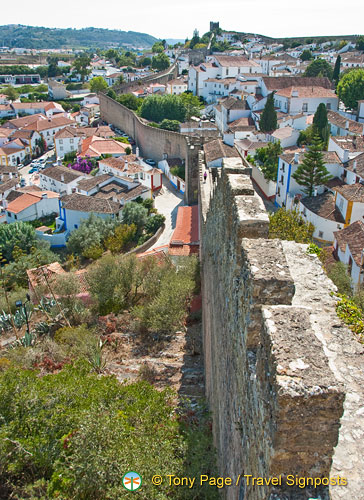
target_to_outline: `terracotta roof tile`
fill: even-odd
[[[364,223],[361,221],[356,221],[345,228],[339,231],[334,232],[334,236],[338,243],[339,247],[342,252],[345,252],[346,248],[346,245],[348,245],[351,254],[356,264],[360,267],[362,266],[362,254],[364,247]]]

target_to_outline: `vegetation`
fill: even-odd
[[[337,86],[337,93],[339,97],[343,102],[347,108],[356,109],[358,100],[364,99],[364,69],[356,69],[350,71],[342,76]]]
[[[158,123],[165,119],[176,120],[183,122],[186,116],[186,109],[180,97],[175,95],[167,95],[163,96],[151,96],[144,99],[141,106],[140,113],[142,117]]]
[[[164,52],[152,57],[152,68],[157,70],[160,71],[167,69],[170,65],[170,61],[168,57]]]
[[[183,166],[175,166],[170,168],[170,173],[175,176],[179,177],[184,180],[185,180],[185,166],[181,165]]]
[[[315,188],[324,184],[331,178],[331,176],[325,166],[323,158],[322,147],[322,143],[320,137],[314,136],[311,145],[306,153],[302,162],[298,167],[296,171],[293,175],[293,177],[299,185],[304,187],[304,191],[307,196],[313,196]]]
[[[333,69],[332,67],[326,60],[318,58],[311,62],[307,68],[303,76],[308,77],[326,77],[332,80],[333,74]]]
[[[338,81],[340,76],[341,58],[340,54],[339,53],[336,59],[334,68],[333,73],[332,79],[336,84]]]
[[[361,36],[357,38],[356,48],[359,50],[364,51],[364,36]]]
[[[299,213],[297,210],[286,210],[285,208],[281,208],[276,212],[269,215],[270,224],[269,227],[269,238],[277,238],[282,240],[295,241],[299,243],[308,243],[312,242],[314,227],[312,223],[306,222],[304,218]]]
[[[313,58],[312,52],[310,50],[306,49],[302,52],[302,53],[300,57],[301,61],[305,61],[310,60]]]
[[[14,253],[21,251],[25,254],[30,252],[33,247],[36,246],[37,240],[35,230],[28,224],[24,222],[15,222],[11,224],[0,224],[0,253],[4,259],[8,262],[12,261],[14,258]]]
[[[108,86],[105,80],[102,76],[97,76],[99,77],[95,77],[90,80],[90,88],[91,92],[101,92],[107,89],[109,87]]]
[[[273,132],[277,127],[277,114],[274,108],[274,93],[270,93],[268,97],[263,111],[259,123],[259,127],[262,132]]]
[[[84,53],[85,54],[81,54],[74,60],[73,65],[74,71],[79,74],[80,74],[81,78],[81,82],[84,83],[85,77],[91,73],[91,69],[89,67],[91,61],[91,57],[88,54]]]
[[[258,161],[264,176],[266,180],[276,181],[277,177],[278,167],[278,159],[283,150],[279,141],[276,143],[270,143],[265,147],[257,149],[255,157],[255,161]]]
[[[327,111],[326,107],[324,103],[320,103],[315,113],[313,120],[313,129],[315,133],[319,136],[322,142],[324,149],[327,149],[327,147],[330,135],[330,126],[328,122]]]
[[[155,43],[156,39],[149,35],[130,31],[112,30],[91,27],[80,29],[53,29],[49,28],[15,25],[4,25],[0,27],[3,45],[10,47],[20,47],[40,49],[50,49],[63,47],[86,48],[104,47],[110,43],[115,45],[128,44],[139,47],[142,46],[150,47]]]
[[[0,455],[1,459],[0,474],[3,491],[15,498],[85,498],[118,500],[126,495],[121,481],[126,470],[136,469],[143,478],[142,498],[154,500],[170,497],[170,490],[167,482],[155,489],[151,480],[153,473],[150,464],[157,468],[159,474],[192,475],[194,470],[201,466],[206,474],[213,474],[213,457],[206,456],[211,440],[207,419],[202,419],[198,425],[183,414],[180,418],[176,417],[173,402],[174,395],[171,390],[158,391],[144,381],[122,386],[113,376],[98,377],[84,361],[65,367],[60,372],[39,377],[37,371],[25,370],[12,366],[0,374],[0,412],[2,416]],[[202,498],[218,498],[217,491],[206,492],[181,487],[172,489],[175,499]],[[194,442],[198,442],[195,455],[190,457],[188,447]]]
[[[143,101],[132,94],[121,94],[117,96],[117,101],[121,104],[125,106],[134,111],[137,111],[140,107]]]

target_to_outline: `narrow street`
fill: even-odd
[[[163,174],[163,187],[155,199],[155,207],[158,211],[158,212],[166,217],[165,224],[165,229],[151,249],[168,244],[169,244],[172,235],[176,225],[178,207],[184,205],[183,195],[173,188],[168,179]]]

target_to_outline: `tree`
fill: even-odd
[[[261,164],[261,169],[266,180],[276,181],[277,177],[278,165],[278,158],[283,150],[279,141],[276,143],[269,143],[266,147],[257,149],[255,157]]]
[[[309,150],[305,153],[303,161],[298,167],[296,171],[293,175],[293,177],[299,185],[304,187],[304,192],[310,197],[312,196],[316,187],[325,184],[332,177],[326,168],[324,163],[322,149],[322,143],[319,136],[315,135]]]
[[[339,54],[336,59],[333,74],[332,79],[335,83],[336,82],[339,80],[340,74],[341,58],[340,54]]]
[[[148,217],[148,219],[145,225],[145,230],[147,233],[154,234],[162,225],[165,221],[165,216],[161,214],[155,214],[155,215]]]
[[[361,37],[358,37],[356,44],[356,48],[361,51],[364,51],[364,36],[359,36]]]
[[[161,71],[168,68],[170,66],[170,62],[168,56],[164,53],[163,52],[152,58],[152,68]]]
[[[117,95],[113,89],[109,89],[106,94],[107,94],[107,96],[115,100],[116,100],[117,96]]]
[[[117,226],[114,232],[114,234],[109,236],[105,241],[105,245],[108,250],[110,250],[112,254],[121,253],[126,247],[133,239],[135,237],[137,228],[134,224],[128,225],[122,224]]]
[[[107,89],[108,87],[107,83],[106,82],[102,76],[98,76],[93,78],[90,80],[90,88],[91,92],[101,92]]]
[[[18,97],[18,93],[14,87],[10,86],[7,86],[5,90],[1,91],[6,95],[8,96],[8,97],[11,101],[15,101]]]
[[[176,120],[163,119],[160,125],[161,130],[162,129],[179,132],[180,128],[180,122]]]
[[[186,116],[186,109],[180,97],[175,95],[166,95],[164,96],[150,96],[144,99],[141,106],[140,113],[142,117],[155,122],[160,123],[163,119],[176,120],[183,122]]]
[[[326,149],[330,133],[330,127],[328,122],[326,105],[324,103],[320,103],[315,113],[313,120],[313,124],[314,132],[320,136],[320,138]]]
[[[364,69],[356,69],[350,71],[342,76],[337,86],[337,92],[339,97],[347,108],[356,109],[357,107],[357,101],[364,99]]]
[[[273,239],[277,238],[282,240],[295,241],[299,243],[311,243],[314,230],[315,229],[313,224],[305,221],[305,219],[299,214],[297,210],[287,210],[281,207],[278,211],[269,215],[269,238]]]
[[[152,59],[149,57],[142,57],[139,62],[139,66],[144,67],[150,66],[152,63]]]
[[[134,224],[137,229],[137,234],[141,233],[144,227],[147,220],[148,215],[148,211],[145,207],[141,205],[136,202],[127,202],[123,208],[122,215],[124,224],[130,225]]]
[[[310,60],[313,58],[312,52],[310,50],[306,49],[302,52],[302,53],[300,57],[301,61],[305,61]]]
[[[24,252],[24,254],[30,253],[31,249],[37,246],[37,242],[38,242],[34,228],[31,225],[24,222],[17,222],[10,224],[0,224],[0,253],[4,259],[9,262],[13,259],[13,253],[15,248]]]
[[[86,76],[91,73],[91,68],[90,70],[89,66],[91,62],[91,58],[86,54],[81,54],[74,60],[73,67],[75,68],[76,72],[80,74],[82,83],[84,82]]]
[[[117,96],[117,101],[128,108],[134,111],[138,110],[142,103],[142,102],[143,101],[132,94],[128,93],[126,94],[122,94]]]
[[[179,97],[185,107],[186,113],[185,119],[189,121],[192,116],[200,117],[200,112],[203,107],[203,106],[198,96],[194,96],[191,92],[185,92],[181,94],[180,93]]]
[[[326,60],[318,58],[310,63],[305,72],[303,76],[308,77],[315,77],[320,76],[329,78],[331,81],[333,74],[333,69],[332,67]]]
[[[157,53],[162,53],[164,50],[164,46],[162,42],[155,42],[152,47],[152,52]]]
[[[81,256],[89,249],[97,246],[102,247],[104,240],[113,233],[116,227],[121,222],[116,219],[108,218],[104,219],[93,214],[91,214],[88,219],[82,220],[80,227],[72,232],[67,243],[67,248],[70,253]]]
[[[259,125],[261,132],[273,132],[277,127],[277,114],[274,108],[274,93],[270,93],[268,97],[263,111],[260,120]]]

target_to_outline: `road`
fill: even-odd
[[[18,171],[20,176],[25,179],[26,185],[27,186],[34,185],[38,185],[39,183],[39,177],[38,173],[36,173],[30,174],[29,172],[32,167],[31,163],[30,165],[25,166]],[[42,159],[55,161],[55,150],[51,149],[38,158],[33,160],[33,161]]]
[[[176,191],[164,175],[162,177],[163,187],[155,199],[155,208],[166,217],[165,224],[165,229],[151,249],[168,244],[169,244],[172,235],[176,225],[178,207],[184,205],[183,194]]]

